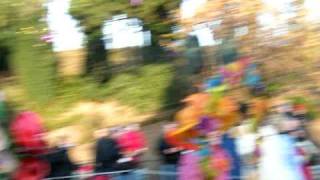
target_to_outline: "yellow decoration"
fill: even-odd
[[[197,93],[193,94],[189,96],[182,100],[183,103],[184,101],[187,105],[188,106],[192,106],[194,108],[200,110],[198,111],[203,111],[205,107],[208,103],[210,99],[210,95],[207,93]]]
[[[266,114],[268,110],[268,100],[264,98],[257,98],[252,100],[249,113],[256,119],[259,124]]]
[[[232,98],[228,97],[223,97],[218,101],[216,109],[214,110],[212,114],[209,114],[213,117],[215,117],[219,120],[220,120],[222,130],[226,130],[233,126],[235,123],[239,121],[240,117],[238,111],[239,108],[237,104]]]
[[[193,125],[198,123],[199,119],[201,115],[201,113],[198,109],[191,106],[188,106],[178,112],[176,115],[176,121],[178,121],[179,125],[182,127]]]
[[[211,95],[210,98],[208,105],[206,109],[206,112],[210,114],[211,113],[216,111],[217,105],[220,99],[223,97],[224,93],[228,88],[228,86],[226,85],[222,85],[214,88],[209,89],[208,91],[210,94]]]

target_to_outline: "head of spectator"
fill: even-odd
[[[94,137],[98,139],[103,138],[107,138],[109,135],[109,129],[105,128],[97,130],[94,132]]]
[[[140,124],[136,123],[132,124],[131,124],[125,127],[124,129],[126,132],[139,131],[141,130]]]
[[[109,129],[111,137],[115,139],[118,139],[121,134],[123,130],[123,127],[121,126],[115,126],[111,128],[110,127],[110,131]]]

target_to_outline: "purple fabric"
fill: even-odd
[[[207,116],[204,116],[200,118],[200,122],[197,127],[197,128],[201,133],[206,134],[207,134],[218,128],[218,123],[216,119],[211,118]]]
[[[220,74],[222,75],[223,79],[227,79],[231,77],[232,76],[232,72],[231,72],[224,67],[221,67],[220,70]]]
[[[180,159],[178,170],[179,174],[179,176],[178,180],[203,180],[203,176],[199,162],[200,160],[199,156],[196,155],[198,154],[191,152],[193,153],[187,153],[182,155]]]
[[[217,146],[213,148],[213,152],[212,157],[218,162],[219,162],[219,160],[231,162],[231,159],[227,152],[221,147],[219,146]],[[229,169],[225,169],[222,167],[220,168],[218,163],[218,165],[218,166],[213,168],[218,168],[217,171],[219,171],[219,175],[215,177],[215,180],[227,180],[231,179],[229,175]]]

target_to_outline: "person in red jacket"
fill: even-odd
[[[23,112],[19,113],[15,119],[11,122],[10,127],[10,134],[12,135],[14,143],[25,152],[33,154],[41,154],[45,152],[47,148],[47,144],[43,138],[43,134],[45,134],[45,130],[43,125],[41,122],[41,118],[37,114],[33,112],[27,111],[28,112]]]
[[[26,158],[22,159],[18,167],[11,177],[11,179],[16,180],[38,180],[43,179],[48,175],[50,170],[50,166],[47,162],[37,158],[35,158],[29,157],[31,158]]]
[[[117,136],[118,136],[117,141],[120,147],[120,150],[123,156],[118,162],[120,163],[118,164],[129,164],[132,170],[133,169],[134,170],[132,174],[128,175],[131,176],[126,179],[139,179],[143,180],[144,178],[141,167],[140,160],[141,162],[141,157],[146,150],[147,150],[146,139],[146,138],[139,125],[140,124],[131,124],[133,125],[129,125],[122,130]]]
[[[123,129],[123,132],[120,133],[117,140],[120,147],[121,151],[126,157],[131,157],[137,164],[140,160],[140,156],[147,150],[146,142],[146,139],[144,134],[141,130],[139,124],[133,124],[128,126]]]

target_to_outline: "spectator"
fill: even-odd
[[[11,153],[8,148],[8,138],[6,134],[5,134],[3,129],[0,125],[0,169],[1,171],[0,175],[0,179],[5,179],[7,175],[11,173],[16,169],[17,163],[16,159],[14,157]]]
[[[112,138],[116,140],[118,140],[118,139],[122,133],[124,129],[122,126],[115,126],[111,128],[110,129],[110,133]]]
[[[76,166],[73,164],[69,158],[68,153],[68,149],[70,146],[65,142],[66,138],[64,137],[59,137],[59,141],[62,143],[57,143],[53,148],[49,150],[49,152],[44,155],[44,159],[48,161],[50,165],[50,172],[48,177],[51,178],[59,177],[68,176],[72,175],[73,171],[76,170]],[[72,179],[70,178],[63,178],[66,179]]]
[[[121,153],[123,154],[124,158],[120,159],[120,167],[123,166],[127,169],[124,170],[131,169],[135,169],[133,173],[134,177],[131,177],[139,180],[144,179],[142,173],[143,175],[142,170],[140,166],[141,157],[146,150],[147,150],[145,137],[138,124],[133,124],[124,128],[123,131],[118,134],[118,136],[117,140],[119,144],[121,149]]]
[[[102,129],[95,132],[95,137],[98,139],[96,145],[96,154],[95,165],[96,163],[95,172],[98,173],[105,172],[109,172],[117,170],[116,166],[117,160],[121,157],[119,148],[115,140],[110,137],[107,129]]]
[[[49,164],[45,161],[42,160],[38,158],[28,157],[26,157],[21,159],[17,168],[10,178],[9,179],[16,180],[35,180],[44,179],[48,173],[50,169]],[[8,179],[7,177],[2,178],[4,179]]]
[[[291,124],[284,123],[282,126],[281,133],[279,134],[276,128],[270,125],[260,128],[260,133],[262,136],[262,140],[259,148],[261,157],[260,158],[259,171],[259,175],[260,179],[264,180],[285,179],[296,180],[300,180],[304,179],[303,175],[301,159],[297,154],[294,140],[287,132],[292,129]]]
[[[163,135],[160,137],[158,147],[158,151],[162,159],[163,163],[161,166],[161,171],[167,172],[171,172],[176,173],[177,171],[177,167],[179,160],[181,152],[181,148],[175,147],[168,142],[167,141],[165,137],[165,134],[175,129],[176,128],[176,124],[172,123],[172,124],[165,125],[163,128]],[[176,177],[178,176],[175,175],[165,176],[161,179],[166,180],[174,180],[178,178]]]
[[[134,162],[138,165],[140,160],[140,156],[147,150],[146,145],[146,139],[143,133],[140,129],[140,127],[138,124],[134,124],[126,127],[120,135],[119,134],[118,140],[119,146],[120,144],[121,152],[127,156],[133,158]]]

